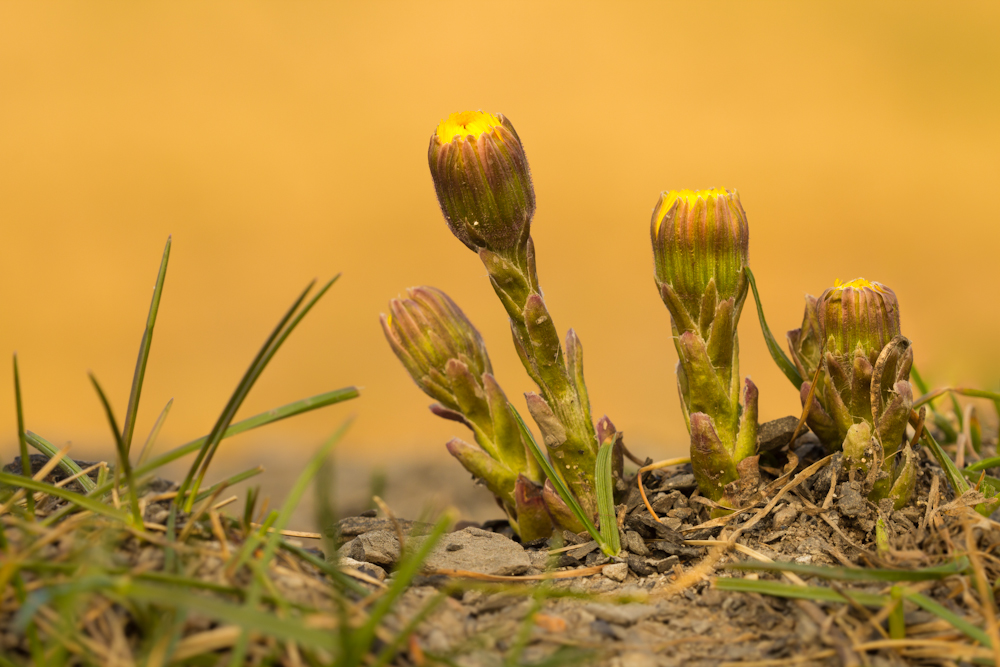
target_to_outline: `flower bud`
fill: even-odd
[[[383,330],[391,347],[418,386],[426,393],[452,410],[459,410],[460,406],[452,386],[453,373],[448,373],[448,363],[453,360],[460,362],[477,381],[486,373],[491,373],[492,369],[484,343],[479,333],[455,303],[444,293],[434,288],[425,286],[408,289],[405,299],[390,300],[390,314],[380,316]]]
[[[429,141],[428,161],[440,206],[452,233],[475,252],[482,248],[497,252],[513,249],[526,242],[531,219],[535,209],[535,199],[528,164],[523,147],[510,121],[501,114],[491,114],[478,111],[468,111],[452,114],[440,123]]]
[[[653,212],[651,223],[651,236],[654,254],[655,276],[658,286],[668,285],[679,298],[693,319],[697,321],[703,298],[713,279],[719,301],[738,296],[745,288],[744,268],[748,263],[749,234],[747,220],[737,192],[717,188],[698,191],[686,190],[663,192]]]
[[[827,343],[827,351],[839,357],[852,356],[860,349],[873,365],[882,350],[900,331],[899,305],[894,292],[885,285],[859,278],[846,283],[836,282],[835,286],[824,291],[817,302],[817,313],[821,330]]]

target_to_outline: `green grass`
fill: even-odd
[[[323,474],[335,446],[346,433],[351,420],[345,421],[308,462],[278,511],[272,511],[260,529],[249,526],[257,495],[250,493],[245,517],[231,518],[206,506],[219,492],[262,473],[259,465],[203,489],[220,441],[267,424],[358,397],[359,391],[351,386],[306,398],[234,423],[245,397],[288,336],[337,279],[330,280],[307,302],[308,287],[270,335],[225,406],[209,434],[155,457],[151,453],[173,403],[162,409],[137,458],[132,455],[132,443],[171,247],[169,239],[165,247],[140,347],[124,421],[120,428],[107,395],[91,375],[114,437],[116,459],[110,479],[81,476],[76,481],[83,493],[31,478],[28,445],[51,457],[61,452],[43,437],[25,430],[17,357],[14,361],[15,395],[23,475],[0,472],[0,557],[0,591],[13,591],[0,607],[0,623],[23,638],[22,648],[0,654],[0,667],[36,665],[104,665],[119,661],[150,665],[244,664],[244,660],[275,661],[295,653],[302,664],[381,665],[391,662],[419,621],[434,608],[430,604],[389,642],[375,643],[387,616],[453,518],[440,519],[420,549],[404,556],[387,591],[378,595],[343,574],[335,564],[281,537],[309,484],[316,482],[324,521],[336,518],[330,504],[332,476]],[[192,454],[196,456],[171,506],[168,534],[148,530],[141,515],[147,481],[167,464]],[[290,576],[321,583],[327,594],[300,600],[287,582]],[[70,475],[82,472],[76,461],[64,456],[58,465]],[[208,620],[210,632],[200,632],[188,622],[195,617]],[[216,567],[227,584],[195,573]],[[160,554],[140,564],[138,554]],[[325,544],[328,554],[337,545],[332,539]],[[221,528],[226,547],[215,538]],[[198,515],[184,514],[197,506]]]

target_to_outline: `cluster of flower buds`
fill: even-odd
[[[503,115],[468,111],[452,114],[440,123],[430,140],[428,160],[441,209],[452,233],[479,256],[510,319],[514,342],[524,367],[539,387],[539,393],[527,393],[528,409],[541,430],[552,463],[582,505],[593,514],[596,510],[594,474],[598,445],[583,377],[582,346],[573,329],[567,333],[565,352],[539,288],[530,225],[536,204],[526,155],[513,125]]]
[[[703,495],[733,508],[759,477],[757,466],[757,389],[748,378],[742,384],[739,377],[737,324],[749,289],[744,269],[748,264],[749,231],[745,213],[736,191],[712,189],[700,191],[664,191],[652,214],[651,229],[656,287],[671,316],[673,336],[678,355],[677,377],[683,412],[690,432],[692,469]]]
[[[909,340],[901,335],[898,301],[893,291],[884,285],[861,278],[826,289],[819,298],[807,296],[802,328],[788,332],[789,346],[794,362],[805,381],[800,389],[803,406],[808,406],[807,424],[831,452],[843,449],[845,461],[865,478],[870,500],[877,502],[889,497],[897,510],[907,502],[916,483],[913,451],[904,442],[913,400],[912,389],[908,381],[913,355]]]
[[[473,431],[476,444],[470,444],[456,438],[447,443],[448,450],[475,477],[485,483],[508,515],[514,528],[525,541],[547,536],[552,532],[552,523],[544,502],[543,475],[524,441],[505,394],[493,376],[490,361],[480,334],[453,301],[444,293],[432,287],[419,287],[408,290],[406,297],[390,301],[389,314],[381,317],[382,327],[390,346],[418,386],[437,402],[430,407],[436,415],[465,424]]]

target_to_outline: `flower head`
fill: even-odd
[[[506,251],[526,242],[527,234],[535,208],[535,198],[528,165],[522,144],[510,121],[501,114],[492,114],[479,111],[466,111],[452,114],[440,123],[431,137],[428,153],[429,166],[442,212],[453,234],[474,251],[484,248],[494,251]]]
[[[686,190],[663,192],[653,211],[651,229],[656,281],[660,285],[669,285],[693,317],[697,321],[701,301],[712,280],[720,300],[738,296],[745,287],[744,267],[748,264],[749,231],[746,216],[737,192],[719,188],[698,191]]]
[[[828,347],[827,351],[837,356],[853,356],[859,348],[873,364],[886,344],[900,333],[900,321],[898,301],[894,292],[883,284],[859,278],[845,283],[838,280],[834,286],[823,292],[817,303],[817,314],[820,327]]]
[[[492,371],[485,345],[479,333],[455,303],[444,293],[432,287],[409,288],[406,297],[390,301],[390,313],[381,317],[383,330],[390,345],[413,379],[423,391],[449,408],[457,410],[459,406],[451,385],[448,367],[451,360],[460,361],[476,379]]]

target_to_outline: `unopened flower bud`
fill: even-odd
[[[693,320],[697,321],[702,301],[709,284],[713,280],[718,299],[722,300],[738,296],[745,288],[744,268],[748,263],[749,234],[747,220],[737,192],[717,188],[698,191],[686,190],[663,192],[653,212],[651,223],[651,237],[654,254],[655,276],[658,286],[668,285],[684,305]]]
[[[859,278],[846,283],[836,282],[835,286],[826,290],[820,297],[817,304],[819,323],[827,344],[827,351],[839,357],[854,355],[859,347],[873,365],[884,347],[895,336],[900,334],[900,321],[898,301],[893,291],[883,284]]]
[[[391,347],[418,386],[426,393],[454,411],[460,407],[451,385],[453,373],[448,373],[448,363],[454,360],[464,365],[472,376],[477,379],[492,371],[484,343],[479,333],[455,303],[443,291],[424,286],[409,289],[405,298],[390,300],[390,314],[380,316],[383,330]]]
[[[535,198],[528,164],[523,147],[510,121],[501,114],[491,114],[478,111],[468,111],[452,114],[440,123],[431,138],[428,154],[429,165],[441,209],[453,234],[475,252],[482,248],[497,252],[513,249],[527,240],[527,233],[535,208]]]

